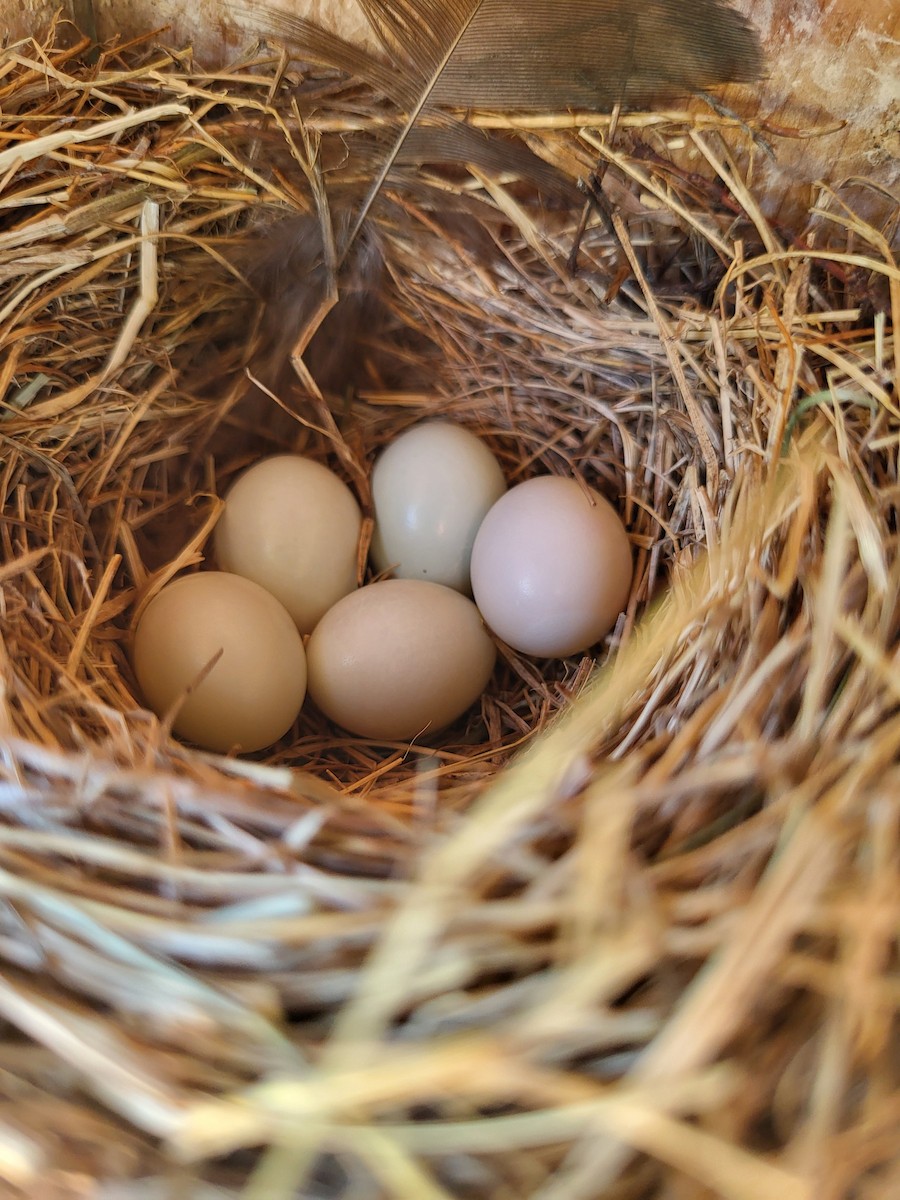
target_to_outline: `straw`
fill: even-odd
[[[14,1196],[322,1197],[751,1200],[887,1200],[896,1193],[900,738],[897,674],[898,599],[896,338],[900,277],[889,238],[825,189],[806,229],[774,229],[750,180],[754,149],[741,122],[701,113],[622,114],[613,145],[598,114],[472,115],[473,124],[519,137],[575,181],[603,161],[611,221],[590,214],[570,271],[580,216],[511,178],[436,167],[390,181],[369,222],[384,268],[363,264],[376,316],[346,323],[343,380],[312,334],[336,298],[327,275],[304,276],[310,229],[332,246],[392,113],[359,82],[259,46],[215,72],[149,38],[124,47],[64,46],[56,32],[0,52],[0,961],[0,1189]],[[277,450],[306,452],[341,473],[366,506],[372,461],[400,431],[435,413],[465,423],[495,451],[510,483],[542,472],[576,476],[605,493],[623,513],[634,549],[634,587],[618,625],[594,653],[562,662],[532,661],[506,648],[481,704],[429,744],[377,743],[349,736],[310,709],[266,755],[224,758],[179,744],[143,706],[129,664],[130,636],[144,603],[175,574],[203,567],[225,487],[248,463]],[[709,169],[705,183],[660,158],[658,136],[689,139]],[[338,280],[336,316],[353,310],[354,276]]]

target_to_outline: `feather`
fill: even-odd
[[[678,95],[702,92],[721,83],[758,79],[764,65],[758,38],[747,21],[720,0],[358,0],[390,64],[303,18],[261,5],[239,7],[257,26],[284,39],[308,60],[343,71],[364,81],[389,99],[407,116],[392,144],[381,151],[381,161],[342,250],[342,257],[357,236],[386,180],[397,177],[396,168],[428,162],[465,162],[491,173],[509,172],[527,180],[544,194],[574,198],[574,188],[558,171],[535,156],[520,139],[484,135],[449,111],[465,109],[512,111],[612,111],[615,106],[643,106]]]
[[[358,0],[389,63],[300,17],[259,4],[237,4],[258,27],[287,41],[304,59],[357,77],[391,101],[404,116],[400,130],[387,148],[365,140],[355,163],[368,162],[373,149],[382,158],[337,254],[336,268],[350,263],[352,248],[385,184],[403,165],[462,161],[492,173],[511,171],[535,184],[542,193],[574,198],[574,186],[513,136],[490,136],[461,120],[457,110],[544,111],[612,111],[617,105],[634,107],[685,94],[698,93],[722,83],[755,81],[763,71],[762,50],[752,26],[722,0]],[[315,280],[321,268],[313,265],[314,253],[301,274]],[[303,239],[308,257],[316,242],[307,235]]]
[[[479,168],[491,175],[511,174],[528,182],[547,199],[577,203],[583,200],[583,195],[575,182],[556,168],[539,157],[520,139],[504,132],[482,130],[460,121],[451,124],[416,127],[410,131],[397,157],[397,167],[430,163],[462,163]]]
[[[574,109],[610,111],[617,105],[641,105],[680,94],[695,93],[724,82],[756,80],[762,71],[762,54],[758,39],[749,23],[720,0],[471,0],[359,0],[371,26],[386,52],[416,70],[421,91],[367,194],[349,237],[352,244],[419,119],[443,109],[558,110]],[[445,143],[454,127],[445,117],[438,125]]]
[[[315,384],[323,393],[340,394],[348,388],[369,383],[360,346],[376,347],[388,319],[384,304],[383,259],[375,229],[369,226],[346,259],[340,278],[339,302],[332,307],[328,302],[336,286],[319,216],[310,214],[286,218],[265,229],[257,229],[231,253],[234,265],[248,279],[260,309],[261,319],[249,368],[251,376],[279,395],[288,396],[296,383],[290,358],[300,344],[306,344],[302,358]]]
[[[511,111],[610,111],[616,103],[631,106],[695,92],[723,83],[754,81],[762,72],[762,51],[753,26],[721,0],[377,0],[359,0],[374,32],[388,54],[415,66],[426,96],[434,106]]]
[[[258,33],[278,38],[306,61],[340,71],[365,83],[394,103],[401,112],[407,112],[414,106],[420,90],[419,72],[385,27],[379,30],[379,35],[396,65],[391,66],[305,18],[264,5],[251,6],[236,3],[232,10],[252,22]],[[574,202],[580,195],[575,185],[561,173],[535,155],[518,138],[493,135],[473,128],[464,122],[449,117],[437,125],[417,126],[411,130],[396,155],[397,167],[433,163],[467,163],[491,173],[509,172],[527,180],[543,194]],[[383,146],[376,162],[365,148],[356,156],[355,165],[370,160],[376,173],[385,153]],[[375,22],[377,13],[373,9],[368,15]]]
[[[359,233],[408,136],[423,112],[446,67],[485,0],[379,0],[385,12],[397,17],[392,32],[401,29],[403,36],[409,35],[406,48],[411,57],[430,68],[425,84],[398,137],[388,153],[363,202],[342,253],[343,257]],[[360,0],[368,16],[375,0]],[[431,36],[418,39],[415,33],[424,31]],[[419,19],[407,22],[409,16]]]
[[[304,61],[345,73],[364,82],[402,108],[410,107],[415,101],[418,90],[408,71],[402,71],[308,19],[265,4],[245,3],[238,0],[230,6],[233,13],[251,24],[258,36],[277,38],[296,51]]]

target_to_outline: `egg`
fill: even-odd
[[[614,508],[602,495],[572,479],[548,476],[531,479],[511,489],[493,506],[479,529],[473,549],[471,573],[475,601],[490,629],[514,649],[538,657],[564,657],[589,648],[611,629],[628,598],[632,576],[632,555],[627,533]]]
[[[181,577],[162,589],[145,608],[136,630],[131,653],[135,674],[148,705],[158,716],[166,716],[177,706],[173,727],[176,734],[209,750],[224,752],[235,748],[249,753],[275,742],[292,726],[304,700],[307,679],[306,658],[302,640],[289,614],[273,596],[251,580],[223,572],[206,572]]]
[[[252,579],[276,597],[290,614],[302,634],[309,633],[329,607],[357,586],[358,547],[362,521],[361,511],[350,489],[330,470],[316,461],[297,455],[279,455],[262,460],[241,475],[226,494],[224,509],[214,532],[214,553],[220,569]]]
[[[426,738],[453,722],[481,695],[491,675],[497,652],[472,601],[453,589],[421,580],[384,580],[364,587],[340,600],[320,621],[307,644],[310,696],[326,716],[352,732],[371,739],[409,741],[415,738]]]
[[[405,432],[383,451],[373,468],[372,491],[375,525],[370,556],[378,572],[392,568],[396,577],[427,580],[470,594],[469,566],[473,542],[482,519],[507,486],[498,462],[485,443],[465,428],[447,421],[428,421]]]

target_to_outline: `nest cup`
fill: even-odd
[[[213,72],[151,37],[98,49],[63,23],[0,54],[0,308],[3,486],[0,892],[0,1173],[10,1196],[474,1197],[885,1200],[896,1193],[898,827],[896,350],[892,332],[900,279],[890,246],[896,225],[866,221],[836,192],[790,230],[772,225],[751,181],[759,148],[736,118],[676,111],[592,121],[535,120],[522,137],[572,185],[603,167],[609,222],[514,179],[436,166],[385,193],[330,322],[305,345],[328,298],[326,256],[385,117],[384,103],[352,78],[263,45]],[[429,745],[384,744],[348,737],[308,710],[272,752],[235,760],[191,750],[142,708],[129,665],[129,633],[144,603],[178,571],[200,568],[228,481],[263,454],[291,449],[332,465],[367,505],[371,461],[402,429],[434,414],[464,422],[495,450],[511,483],[541,473],[576,474],[614,501],[631,533],[636,573],[626,613],[594,654],[550,664],[506,652],[482,704]],[[689,138],[703,157],[706,177],[674,165],[666,147]]]

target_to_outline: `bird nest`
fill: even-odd
[[[309,340],[331,297],[321,257],[340,218],[330,173],[351,196],[386,118],[383,100],[350,76],[265,47],[214,73],[152,40],[95,50],[65,29],[0,51],[0,431],[3,493],[0,634],[0,1175],[5,1196],[428,1198],[885,1200],[896,1193],[900,760],[897,349],[891,333],[900,285],[888,238],[825,188],[804,229],[774,228],[751,182],[758,145],[736,119],[674,111],[604,117],[482,118],[533,151],[565,181],[600,179],[606,217],[498,172],[434,167],[389,182],[333,312]],[[510,482],[539,473],[576,474],[616,502],[630,532],[636,567],[628,609],[595,655],[548,664],[506,651],[480,707],[430,744],[382,744],[349,737],[309,711],[268,755],[220,758],[179,744],[140,704],[127,653],[136,612],[174,573],[198,567],[229,479],[263,453],[300,450],[334,466],[367,505],[371,459],[400,430],[436,411],[476,430],[497,454]],[[705,175],[677,168],[666,151],[675,140],[692,144]]]

